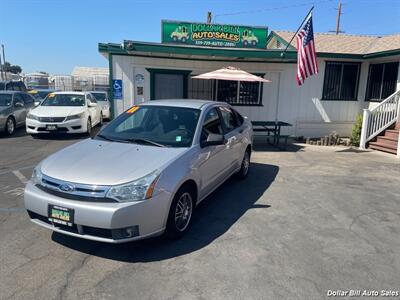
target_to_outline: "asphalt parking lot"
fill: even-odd
[[[328,290],[400,290],[400,163],[394,156],[371,152],[360,152],[351,149],[311,146],[295,146],[285,152],[273,151],[254,151],[252,159],[251,172],[245,181],[229,180],[198,207],[190,232],[180,240],[172,242],[159,238],[122,245],[110,245],[82,240],[53,233],[30,222],[23,206],[23,187],[34,166],[48,155],[85,137],[81,136],[33,139],[20,129],[15,137],[0,137],[0,299],[324,299]]]

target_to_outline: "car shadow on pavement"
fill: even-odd
[[[0,131],[0,139],[8,139],[22,137],[27,135],[25,128],[25,125],[24,127],[20,127],[15,129],[14,133],[11,135],[6,134],[4,131]]]
[[[157,237],[145,240],[122,244],[110,244],[90,241],[69,236],[54,232],[52,236],[53,241],[72,249],[96,256],[119,261],[128,262],[146,262],[164,260],[190,253],[200,249],[208,245],[228,231],[249,209],[262,209],[269,208],[271,205],[257,202],[274,181],[279,171],[279,167],[272,165],[256,163],[252,163],[250,172],[248,176],[245,180],[241,181],[235,178],[230,179],[203,201],[199,205],[196,209],[191,228],[183,238],[175,241],[170,241],[161,237]]]

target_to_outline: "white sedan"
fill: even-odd
[[[96,100],[92,94],[87,92],[55,92],[49,94],[42,103],[28,114],[26,120],[26,132],[32,135],[52,132],[69,133],[86,133],[90,134],[93,127],[103,122],[103,117],[101,107],[97,104]]]

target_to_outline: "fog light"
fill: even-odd
[[[125,227],[127,228],[113,229],[112,232],[112,238],[117,240],[118,239],[123,239],[130,238],[134,237],[139,236],[139,226],[135,225],[136,226]]]

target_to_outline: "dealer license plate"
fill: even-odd
[[[48,207],[48,218],[51,222],[64,225],[67,226],[73,226],[74,220],[74,210],[69,208],[62,207],[55,205],[49,204]]]
[[[57,130],[57,125],[47,125],[46,128],[46,130],[50,131],[54,131]]]

